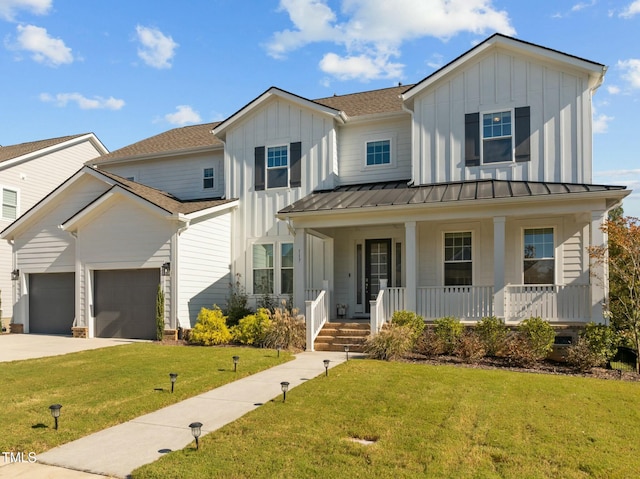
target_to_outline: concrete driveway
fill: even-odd
[[[86,350],[133,343],[140,341],[125,339],[93,338],[89,339],[73,338],[69,336],[65,336],[30,334],[2,334],[0,337],[0,362],[4,362],[60,355]]]

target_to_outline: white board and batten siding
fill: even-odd
[[[229,267],[231,260],[231,214],[226,211],[215,216],[190,225],[178,238],[178,282],[179,286],[177,314],[179,325],[185,328],[191,328],[195,325],[198,313],[202,307],[211,308],[216,305],[224,309],[229,292],[229,287],[232,280]]]
[[[332,118],[276,96],[227,132],[225,153],[228,166],[226,198],[240,198],[239,208],[233,214],[234,247],[233,270],[243,275],[245,279],[251,277],[251,245],[256,241],[267,241],[271,238],[290,238],[286,241],[293,242],[293,238],[285,223],[275,218],[276,212],[317,189],[334,187],[337,173],[337,162],[335,157],[337,153],[336,134]],[[301,187],[266,189],[262,191],[255,191],[254,184],[255,147],[289,145],[295,142],[301,142]]]
[[[422,184],[491,178],[509,180],[586,183],[591,183],[591,101],[587,74],[577,71],[561,70],[555,64],[498,50],[478,56],[477,61],[452,72],[418,95],[415,100],[414,147],[417,161],[414,166],[415,183]],[[501,111],[525,106],[530,106],[530,141],[531,161],[520,163],[484,165],[473,167],[464,167],[465,113]]]
[[[101,168],[124,178],[132,178],[137,182],[169,193],[183,200],[222,197],[225,193],[223,154],[222,149],[220,151],[201,153],[185,157],[172,157],[134,162],[123,164],[105,165]],[[205,168],[214,168],[214,188],[204,188],[203,178]]]

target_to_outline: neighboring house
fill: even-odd
[[[88,133],[0,147],[0,196],[2,203],[0,218],[0,231],[6,228],[23,213],[32,207],[86,162],[109,152],[94,134]],[[13,283],[10,275],[16,268],[11,245],[3,241],[0,244],[0,307],[3,326],[7,326],[12,314],[13,295]]]
[[[601,320],[607,291],[590,265],[586,247],[607,241],[600,228],[609,213],[629,192],[622,186],[592,185],[592,95],[603,82],[605,66],[497,33],[417,84],[312,100],[272,87],[223,122],[173,130],[102,157],[61,186],[42,206],[25,215],[1,235],[14,241],[21,273],[41,273],[56,259],[33,241],[42,230],[60,224],[59,239],[69,251],[64,267],[75,274],[76,324],[92,335],[111,335],[116,330],[101,329],[101,271],[153,270],[149,283],[159,282],[163,263],[170,266],[171,276],[162,281],[167,293],[166,328],[192,327],[200,305],[224,304],[228,285],[238,276],[253,302],[267,296],[292,299],[306,315],[309,349],[323,323],[338,316],[370,318],[374,332],[395,309],[411,309],[430,320],[451,315],[472,322],[493,314],[512,324],[536,314],[562,329]],[[25,310],[29,299],[27,279],[21,276],[21,300],[16,317],[26,325],[34,320]],[[210,209],[178,211],[205,199],[218,203]],[[147,194],[174,199],[175,207],[160,207]]]

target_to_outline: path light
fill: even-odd
[[[349,358],[349,345],[345,345],[344,347],[344,351],[346,354],[346,359],[348,362]]]
[[[277,345],[277,356],[279,359],[280,355],[281,347],[280,345]]]
[[[195,438],[196,446],[196,450],[200,449],[199,448],[199,438],[201,434],[201,429],[203,425],[202,423],[198,422],[194,422],[189,425],[190,429],[191,427],[191,432],[194,438]]]
[[[325,369],[325,376],[328,376],[328,369],[330,362],[330,360],[327,359],[323,360],[323,361]]]
[[[177,379],[178,373],[169,373],[170,378],[171,382],[171,393],[175,392],[174,391],[174,386]]]
[[[50,406],[49,407],[51,414],[55,421],[55,430],[59,429],[58,428],[58,419],[60,415],[60,410],[62,406],[62,405],[58,404],[54,404]]]
[[[288,390],[289,386],[290,383],[285,381],[283,382],[281,382],[281,387],[283,394],[283,402],[287,401],[286,400],[286,394]]]
[[[233,356],[234,370],[235,373],[237,370],[237,365],[239,361],[239,356]]]

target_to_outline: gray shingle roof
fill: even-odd
[[[279,214],[358,209],[385,206],[401,206],[421,204],[446,203],[459,201],[558,195],[626,190],[625,186],[615,186],[562,183],[498,180],[488,179],[487,180],[467,181],[415,186],[409,186],[409,180],[341,186],[334,189],[317,191],[280,210]]]
[[[402,102],[400,95],[413,86],[411,85],[402,85],[400,86],[383,89],[329,97],[315,100],[315,102],[334,109],[344,111],[349,117],[353,117],[372,114],[398,112],[403,112]]]
[[[0,162],[11,160],[27,154],[35,152],[82,136],[87,135],[87,133],[67,136],[24,143],[6,146],[0,146]]]

